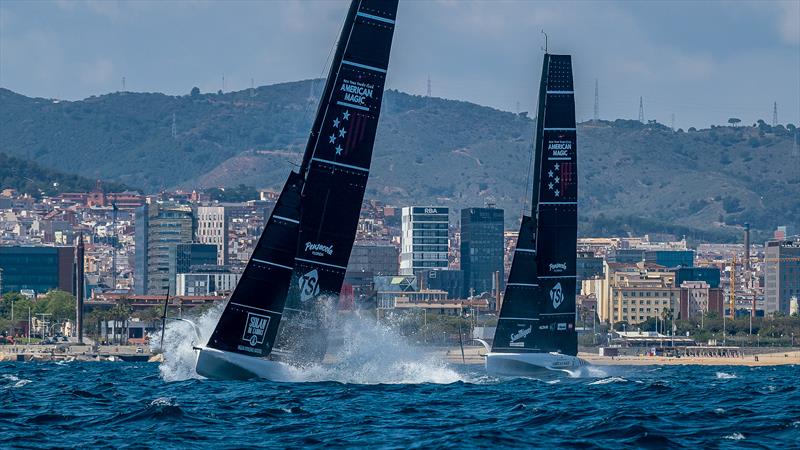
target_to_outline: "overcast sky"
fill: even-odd
[[[579,120],[592,118],[595,78],[599,81],[600,118],[638,118],[639,96],[643,96],[645,117],[670,125],[672,113],[677,127],[707,127],[737,116],[747,124],[761,118],[771,123],[773,101],[778,102],[779,123],[800,123],[800,0],[747,2],[743,1],[615,1],[545,2],[523,1],[401,1],[389,72],[388,87],[423,95],[430,74],[433,96],[465,100],[509,111],[533,111],[541,64],[542,28],[549,34],[550,52],[573,54]],[[122,1],[34,1],[0,0],[0,86],[28,95],[72,100],[119,90],[124,75],[128,90],[187,94],[195,84],[204,92],[220,90],[224,74],[226,90],[248,89],[252,78],[259,85],[318,77],[325,73],[325,64],[348,6],[346,1]]]

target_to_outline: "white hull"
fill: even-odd
[[[287,364],[281,362],[268,360],[263,358],[251,357],[239,354],[206,347],[202,347],[197,350],[196,372],[200,375],[212,379],[239,380],[262,378],[277,381],[291,381],[293,372]]]
[[[486,371],[491,375],[502,375],[521,376],[532,375],[546,371],[572,371],[589,364],[586,361],[574,356],[557,353],[501,353],[491,352],[486,355]]]

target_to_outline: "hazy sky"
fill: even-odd
[[[429,74],[434,96],[465,100],[506,110],[533,110],[541,63],[542,27],[549,35],[550,51],[573,54],[579,120],[592,118],[596,77],[600,84],[600,118],[637,118],[639,95],[644,98],[645,116],[669,125],[672,113],[677,127],[720,125],[733,115],[750,124],[760,117],[771,123],[773,102],[778,101],[779,122],[800,123],[800,1],[687,1],[581,1],[577,2],[491,1],[401,1],[388,79],[389,88],[424,95]],[[224,74],[226,90],[248,89],[252,77],[257,85],[318,77],[325,72],[325,64],[347,8],[346,1],[122,1],[34,1],[0,0],[0,85],[26,95],[74,99],[120,90],[123,75],[129,90],[186,94],[196,84],[203,92],[220,90]]]

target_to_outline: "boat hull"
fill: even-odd
[[[491,375],[526,376],[549,371],[572,371],[589,364],[586,361],[575,356],[559,354],[560,353],[499,353],[491,352],[486,355],[485,361],[487,373]]]
[[[261,378],[276,381],[292,381],[292,371],[287,364],[262,358],[251,357],[207,347],[202,347],[197,350],[196,372],[200,375],[210,379],[233,380],[243,380]]]

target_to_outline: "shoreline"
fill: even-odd
[[[740,357],[674,357],[652,356],[617,356],[613,357],[601,356],[595,353],[579,352],[578,357],[595,366],[644,366],[677,365],[730,366],[763,366],[800,365],[800,349],[787,352],[767,352],[750,354]],[[454,347],[442,352],[445,361],[452,364],[483,365],[486,351],[483,347],[465,347],[463,361],[460,347]]]

